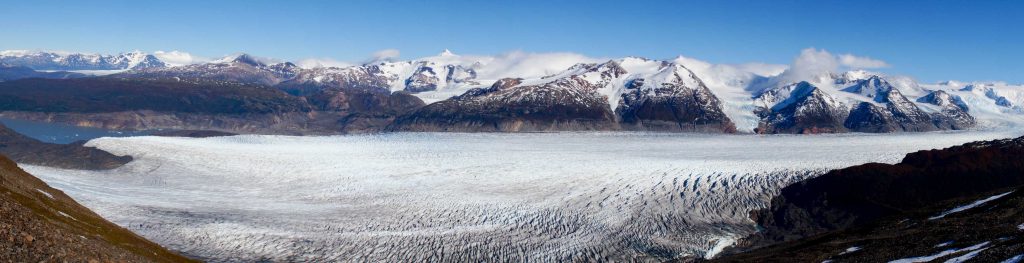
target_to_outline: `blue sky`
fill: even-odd
[[[446,48],[462,54],[495,54],[517,50],[531,52],[573,52],[595,57],[642,56],[652,58],[670,58],[680,54],[716,63],[738,63],[755,62],[789,64],[803,48],[816,47],[837,54],[847,53],[884,60],[892,66],[881,71],[914,76],[923,81],[956,80],[1001,80],[1024,84],[1024,1],[785,1],[771,1],[321,1],[15,1],[0,3],[0,49],[38,49],[114,53],[137,49],[145,51],[179,50],[210,58],[238,52],[291,60],[315,57],[357,62],[382,49],[400,49],[402,59],[434,55]]]

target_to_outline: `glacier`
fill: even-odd
[[[166,247],[209,262],[291,261],[658,261],[685,256],[712,256],[736,240],[757,230],[748,216],[751,210],[765,207],[770,198],[786,185],[833,169],[870,162],[896,163],[908,152],[952,146],[972,141],[1021,136],[1019,130],[877,134],[785,135],[723,135],[605,132],[525,133],[521,134],[409,133],[312,137],[253,135],[209,138],[133,137],[93,139],[86,144],[120,155],[132,155],[135,160],[120,168],[104,171],[69,170],[27,165],[20,166],[104,217]]]

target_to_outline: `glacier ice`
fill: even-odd
[[[951,146],[975,140],[1018,136],[1014,132],[948,132],[905,134],[854,134],[795,136],[606,133],[485,134],[417,133],[315,137],[249,135],[200,139],[157,137],[98,138],[86,144],[115,153],[133,155],[136,160],[118,169],[106,171],[78,171],[26,165],[22,167],[112,221],[154,241],[188,255],[215,262],[274,261],[658,261],[683,255],[713,255],[734,239],[756,231],[748,211],[762,207],[783,186],[830,169],[870,162],[897,163],[907,152]]]

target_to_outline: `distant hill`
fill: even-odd
[[[45,143],[18,133],[0,124],[0,153],[19,163],[48,166],[69,169],[85,169],[92,170],[113,169],[129,162],[134,158],[128,156],[117,156],[95,148],[82,146],[84,142],[79,142],[68,144],[61,144]]]

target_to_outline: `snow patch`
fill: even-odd
[[[704,259],[710,259],[721,253],[724,249],[729,247],[735,244],[737,240],[733,237],[724,237],[716,240],[714,246],[705,254]]]
[[[943,212],[938,215],[928,218],[928,220],[934,220],[942,218],[950,214],[960,212],[979,206],[1007,195],[1015,191],[1011,191],[996,195],[980,200],[973,202],[973,203],[957,207]]]
[[[991,242],[984,242],[976,245],[960,249],[953,249],[945,250],[933,255],[919,257],[907,258],[890,261],[889,263],[906,263],[929,262],[939,258],[964,252],[969,251],[973,251],[978,250],[988,245]]]
[[[53,195],[47,192],[40,189],[36,189],[38,192],[42,194],[51,199],[54,199]]]

